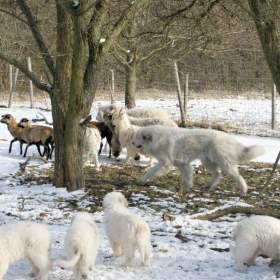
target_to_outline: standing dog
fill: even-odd
[[[32,271],[35,276],[37,280],[48,280],[48,272],[50,268],[50,265],[48,253],[50,245],[50,234],[46,226],[41,224],[33,223],[24,223],[0,226],[0,279],[2,279],[6,273],[9,267],[9,265],[23,258],[27,258],[31,262],[32,266]]]
[[[192,175],[192,169],[191,162],[198,158],[206,168],[212,173],[212,177],[207,186],[214,190],[221,177],[220,171],[224,174],[229,175],[238,185],[242,194],[246,194],[247,190],[247,185],[243,177],[239,174],[237,165],[241,162],[250,160],[264,153],[264,149],[257,145],[246,147],[241,144],[228,134],[219,131],[208,129],[195,129],[173,128],[168,128],[161,126],[149,126],[151,127],[140,128],[136,133],[133,140],[133,145],[141,151],[153,156],[158,160],[158,164],[149,169],[146,173],[139,181],[143,183],[156,176],[162,175],[168,172],[174,166],[178,167],[181,173],[181,178],[184,185],[190,190],[193,184]],[[181,188],[180,193],[184,192]]]
[[[105,228],[115,256],[119,256],[124,255],[125,259],[125,265],[129,266],[134,257],[137,248],[141,257],[141,261],[143,265],[150,265],[151,255],[151,251],[150,230],[148,224],[141,218],[131,213],[127,207],[128,203],[124,196],[119,192],[111,192],[106,195],[103,200],[104,216]]]
[[[58,265],[64,268],[73,268],[74,272],[74,280],[86,279],[90,270],[94,269],[96,257],[99,245],[99,237],[96,225],[93,218],[90,214],[86,213],[78,213],[73,219],[72,223],[66,234],[64,245],[68,260],[64,261],[62,260],[57,262],[57,266]]]
[[[246,272],[247,268],[246,264],[247,265],[255,265],[255,259],[258,255],[262,254],[267,256],[274,260],[279,261],[280,257],[280,221],[275,218],[267,216],[253,216],[245,219],[238,223],[233,232],[233,237],[236,246],[231,248],[234,257],[236,268],[239,272]]]

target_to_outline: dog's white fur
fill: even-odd
[[[264,149],[260,146],[255,145],[250,147],[245,147],[228,134],[219,131],[208,129],[195,129],[173,128],[168,128],[160,126],[149,126],[151,127],[141,128],[137,131],[133,140],[133,145],[142,151],[156,158],[159,162],[147,171],[145,175],[139,181],[144,183],[154,177],[165,174],[174,166],[178,167],[181,173],[181,178],[188,191],[192,186],[192,169],[191,162],[198,158],[206,168],[213,174],[208,186],[213,189],[217,185],[221,176],[220,171],[224,174],[229,175],[232,179],[236,181],[243,195],[247,192],[247,185],[243,177],[239,174],[237,166],[239,162],[250,160],[264,153]],[[183,189],[179,190],[182,194]]]
[[[99,130],[96,128],[88,128],[88,126],[85,130],[84,140],[83,157],[83,164],[89,164],[93,163],[98,171],[100,168],[100,164],[98,158],[98,152],[100,147],[101,141],[101,136]]]
[[[138,248],[141,258],[142,265],[150,265],[151,257],[152,254],[150,236],[150,229],[147,223],[141,218],[130,212],[127,207],[128,205],[127,201],[123,195],[119,192],[112,192],[105,195],[103,202],[105,228],[115,256],[119,256],[124,255],[125,259],[125,265],[129,266],[134,257],[136,251]]]
[[[90,270],[94,269],[96,257],[99,245],[99,236],[97,228],[93,218],[90,214],[81,212],[75,215],[65,237],[64,246],[67,257],[67,260],[61,260],[57,262],[57,265],[66,268],[72,268],[74,272],[74,280],[86,279]]]
[[[258,255],[262,254],[268,256],[273,260],[280,261],[280,222],[278,219],[268,216],[253,216],[245,219],[238,223],[233,232],[233,238],[236,244],[231,249],[234,259],[237,270],[241,272],[246,272],[248,265],[255,265],[255,259]]]
[[[48,229],[45,225],[41,224],[34,223],[28,222],[23,222],[22,223],[7,225],[0,226],[0,279],[2,280],[8,269],[10,265],[19,260],[25,258],[31,262],[32,266],[32,272],[34,273],[38,280],[48,280],[48,272],[50,268],[49,256],[48,256],[51,238]]]

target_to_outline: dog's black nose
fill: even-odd
[[[138,145],[137,147],[138,149],[142,148],[142,145]]]
[[[140,161],[140,155],[136,155],[134,158],[134,160],[138,161],[139,159]]]

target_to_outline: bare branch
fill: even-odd
[[[190,4],[183,8],[178,10],[175,12],[167,16],[165,16],[165,19],[168,19],[176,17],[183,13],[184,13],[192,8],[197,1],[198,0],[193,0]]]
[[[143,62],[150,59],[158,53],[165,49],[166,49],[170,46],[172,42],[168,42],[167,44],[163,45],[163,46],[153,50],[147,55],[143,57],[139,60],[141,60],[141,62]]]
[[[24,23],[24,24],[28,24],[27,21],[26,21],[19,16],[11,12],[4,9],[0,8],[0,12],[7,14],[11,16]]]
[[[15,59],[7,56],[2,53],[0,53],[0,59],[1,59],[16,67],[17,68],[23,73],[31,80],[32,80],[36,87],[41,90],[51,93],[52,87],[52,85],[45,83],[41,82],[39,78],[32,72],[28,70],[27,66],[26,66]]]
[[[102,53],[107,53],[111,47],[113,43],[122,31],[128,22],[133,16],[141,7],[142,6],[150,0],[137,0],[139,1],[134,1],[130,6],[125,9],[123,13],[115,24],[113,28],[112,32],[108,38],[107,38],[102,47]]]
[[[16,0],[19,5],[19,6],[26,18],[31,31],[40,51],[41,51],[44,60],[49,70],[52,74],[54,77],[55,69],[55,65],[53,60],[50,54],[47,46],[45,43],[43,38],[41,34],[37,23],[33,16],[31,11],[25,0]]]

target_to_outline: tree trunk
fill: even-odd
[[[255,23],[262,46],[266,60],[272,74],[273,80],[276,86],[279,93],[280,93],[280,51],[279,12],[279,0],[248,0],[249,6],[253,14]]]
[[[126,66],[126,73],[125,92],[125,104],[128,109],[132,108],[136,106],[136,93],[137,73],[137,63],[135,62],[133,62]]]
[[[54,84],[54,88],[51,95],[55,145],[56,149],[55,154],[55,162],[54,185],[58,187],[66,187],[68,191],[74,191],[84,187],[84,179],[82,159],[82,154],[84,130],[80,127],[80,119],[89,114],[92,102],[95,94],[97,79],[96,73],[91,73],[93,86],[91,87],[92,91],[90,92],[85,89],[84,77],[88,63],[88,48],[86,34],[82,20],[79,16],[73,18],[58,6],[58,21],[62,21],[64,25],[58,26],[58,39],[57,46],[58,54],[64,54],[57,57],[56,70],[56,74]],[[91,71],[97,71],[98,67],[93,64]]]

